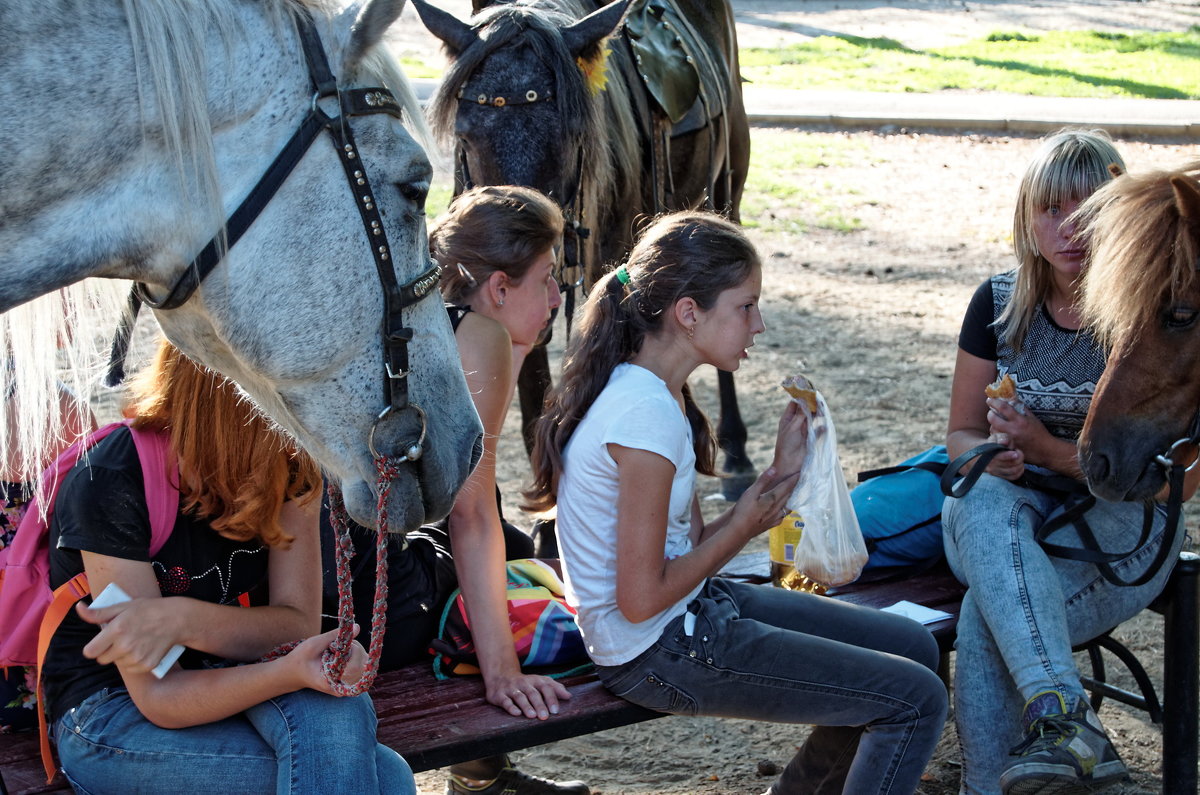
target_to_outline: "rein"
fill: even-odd
[[[1065,559],[1093,563],[1106,580],[1117,586],[1134,587],[1144,585],[1156,576],[1166,562],[1176,534],[1181,531],[1180,522],[1184,475],[1200,462],[1200,454],[1187,466],[1171,457],[1183,444],[1195,443],[1200,422],[1199,414],[1189,438],[1176,441],[1165,454],[1156,456],[1154,460],[1166,470],[1169,485],[1164,536],[1154,558],[1140,575],[1128,581],[1116,573],[1112,565],[1128,557],[1147,543],[1153,530],[1154,504],[1149,500],[1144,503],[1142,528],[1138,539],[1131,549],[1121,552],[1107,552],[1103,550],[1086,520],[1086,513],[1097,501],[1085,484],[1064,475],[1047,475],[1027,470],[1016,484],[1052,494],[1063,500],[1062,508],[1052,513],[1035,532],[1035,539],[1048,555]],[[985,442],[961,454],[948,465],[941,477],[941,490],[947,497],[960,498],[966,495],[982,475],[993,458],[1009,448],[994,442]],[[1069,547],[1048,541],[1052,534],[1068,525],[1074,526],[1083,547]],[[973,459],[977,459],[958,483],[959,471]]]
[[[218,232],[192,261],[162,299],[153,299],[145,283],[134,283],[129,299],[129,309],[117,330],[110,359],[108,381],[112,386],[120,382],[136,315],[142,303],[156,310],[170,310],[184,305],[266,207],[323,131],[331,137],[357,207],[384,295],[383,324],[383,408],[372,423],[367,442],[377,470],[377,551],[376,596],[372,614],[369,658],[361,679],[350,687],[339,681],[351,654],[353,607],[350,591],[348,523],[340,489],[331,482],[328,489],[337,544],[337,573],[339,596],[339,629],[334,641],[324,653],[323,666],[331,688],[340,695],[355,695],[368,689],[375,679],[384,635],[387,587],[387,497],[403,462],[415,462],[422,456],[427,427],[424,410],[408,401],[409,358],[407,344],[413,339],[414,329],[405,326],[402,311],[436,291],[441,269],[436,263],[403,286],[397,281],[384,225],[348,120],[353,117],[383,113],[402,120],[402,108],[388,88],[378,87],[339,89],[311,17],[305,13],[298,16],[297,26],[313,91],[310,110],[260,179]],[[388,456],[376,450],[375,435],[379,425],[391,415],[413,414],[420,432],[399,454]],[[266,659],[277,658],[296,646],[291,643],[272,652]],[[330,115],[321,105],[333,105],[336,115]]]

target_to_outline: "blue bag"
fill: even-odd
[[[850,494],[869,555],[864,572],[887,570],[891,573],[902,571],[922,571],[936,564],[943,556],[941,514],[944,497],[940,487],[940,476],[949,463],[946,447],[937,445],[895,466],[861,472],[858,476],[859,484]]]

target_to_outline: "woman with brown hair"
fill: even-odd
[[[415,792],[411,771],[398,754],[375,742],[375,716],[368,696],[337,698],[321,666],[333,634],[317,635],[320,624],[320,568],[317,524],[320,475],[313,461],[260,415],[232,383],[192,362],[165,342],[138,387],[130,414],[133,427],[168,433],[170,451],[178,461],[179,512],[170,536],[153,555],[143,471],[132,434],[121,427],[96,444],[62,480],[49,527],[52,588],[85,571],[94,595],[116,582],[131,600],[98,610],[81,605],[64,619],[52,641],[44,665],[45,691],[62,768],[76,790],[91,792],[167,791],[284,792],[299,786],[316,791]],[[342,682],[352,684],[360,677],[366,654],[355,641]],[[176,643],[188,649],[161,678],[151,670]],[[290,652],[269,661],[259,661],[277,647],[307,637]],[[374,764],[362,765],[363,750],[373,749]],[[241,594],[248,594],[251,607],[238,606]]]
[[[546,720],[570,694],[562,684],[548,677],[521,671],[508,619],[505,561],[534,555],[533,539],[503,517],[496,477],[496,450],[523,362],[543,334],[561,300],[554,272],[563,230],[562,212],[556,203],[531,187],[481,186],[462,192],[429,227],[430,253],[442,267],[441,289],[472,398],[484,426],[484,453],[457,497],[448,519],[407,535],[406,545],[393,538],[387,563],[389,576],[388,617],[381,668],[385,670],[427,658],[430,641],[436,635],[441,604],[456,585],[461,588],[488,701],[515,716]],[[582,781],[554,782],[515,769],[505,755],[452,765],[446,792],[480,795],[587,795],[589,789]],[[353,561],[356,616],[364,624],[373,602],[374,543],[368,532],[351,528],[357,553]],[[331,609],[333,596],[332,547],[324,549],[327,609]]]

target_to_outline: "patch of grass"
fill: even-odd
[[[419,56],[415,55],[402,55],[398,59],[406,77],[417,79],[438,79],[442,77],[443,70],[441,65],[432,65]]]
[[[769,86],[927,93],[948,89],[994,91],[1042,96],[1126,97],[1200,99],[1200,25],[1183,32],[1111,33],[1092,31],[1062,31],[1033,35],[1004,31],[964,44],[927,50],[912,50],[891,39],[822,36],[803,43],[774,48],[742,48],[740,55],[743,75],[756,84]]]
[[[848,165],[867,154],[865,144],[851,139],[820,138],[792,130],[757,128],[753,132],[751,164],[741,205],[743,226],[788,234],[802,234],[812,228],[822,228],[840,232],[852,232],[863,227],[860,219],[848,214],[847,208],[863,202],[855,198],[857,190],[841,184],[818,184],[813,174],[822,169]]]

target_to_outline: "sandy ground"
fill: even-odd
[[[818,151],[817,164],[798,168],[783,177],[803,188],[788,201],[759,201],[750,234],[766,263],[763,310],[768,329],[737,376],[755,464],[768,463],[774,423],[784,402],[778,380],[795,370],[805,370],[823,390],[837,426],[842,466],[850,484],[859,470],[894,463],[943,439],[957,328],[971,292],[988,275],[1011,267],[1011,210],[1019,175],[1037,143],[1034,138],[941,134],[936,131],[860,132],[760,127],[752,132],[755,147]],[[733,720],[673,717],[539,747],[515,754],[522,768],[544,776],[584,780],[603,795],[760,793],[772,780],[758,775],[760,759],[783,765],[809,729]],[[1097,2],[784,2],[780,0],[734,0],[741,42],[765,45],[782,39],[831,32],[868,36],[887,35],[915,47],[985,35],[992,30],[1074,28],[1180,30],[1200,21],[1197,4],[1101,0]],[[1161,792],[1160,731],[1140,713],[1110,701],[1100,714],[1135,776],[1119,793]],[[1200,156],[1200,143],[1160,140],[1120,140],[1119,145],[1130,167],[1172,166]],[[959,790],[960,759],[953,723],[949,724],[919,792],[941,795]],[[1117,631],[1149,664],[1152,677],[1161,677],[1161,618],[1148,613]],[[520,448],[501,449],[502,475],[513,485],[527,476]],[[716,414],[714,373],[701,371],[694,380],[707,409]],[[717,481],[700,483],[706,513],[725,508]],[[436,770],[417,777],[422,795],[442,792],[444,775]],[[747,548],[765,557],[765,538]],[[465,1],[442,4],[462,15]],[[1197,537],[1195,514],[1187,523]]]
[[[756,151],[815,152],[806,162],[782,168],[780,178],[798,187],[787,200],[748,196],[742,212],[766,266],[762,307],[768,328],[737,376],[753,461],[760,467],[768,463],[774,424],[785,399],[777,383],[799,369],[814,379],[828,401],[838,432],[842,467],[849,483],[860,470],[896,462],[943,439],[957,328],[971,292],[988,275],[1011,267],[1011,209],[1019,175],[1037,143],[1035,139],[908,130],[880,132],[758,127],[752,133]],[[603,795],[670,795],[760,793],[771,781],[757,774],[760,759],[783,765],[809,729],[732,720],[675,717],[529,749],[515,755],[523,769],[550,777],[583,779]],[[886,35],[916,47],[976,37],[994,30],[1071,28],[1181,30],[1200,22],[1200,5],[1195,3],[1121,0],[1001,2],[734,0],[741,41],[756,45],[831,32],[864,36]],[[1135,778],[1123,793],[1161,792],[1160,731],[1141,714],[1110,701],[1100,713]],[[1200,157],[1200,141],[1120,140],[1127,163],[1133,168],[1172,166]],[[928,795],[958,792],[960,760],[951,722],[920,787]],[[1147,613],[1117,632],[1147,662],[1152,678],[1161,677],[1161,618]],[[501,479],[509,486],[509,517],[519,516],[511,497],[529,473],[513,425],[499,456]],[[431,59],[436,48],[409,7],[391,40],[397,50]],[[715,375],[705,370],[694,379],[699,398],[715,416]],[[700,487],[707,514],[724,509],[718,482],[703,478]],[[417,776],[421,795],[442,793],[444,773],[433,771]],[[467,0],[437,0],[438,4],[464,17],[469,11]],[[765,537],[747,548],[765,559]],[[1193,507],[1187,521],[1194,538],[1199,515]]]

